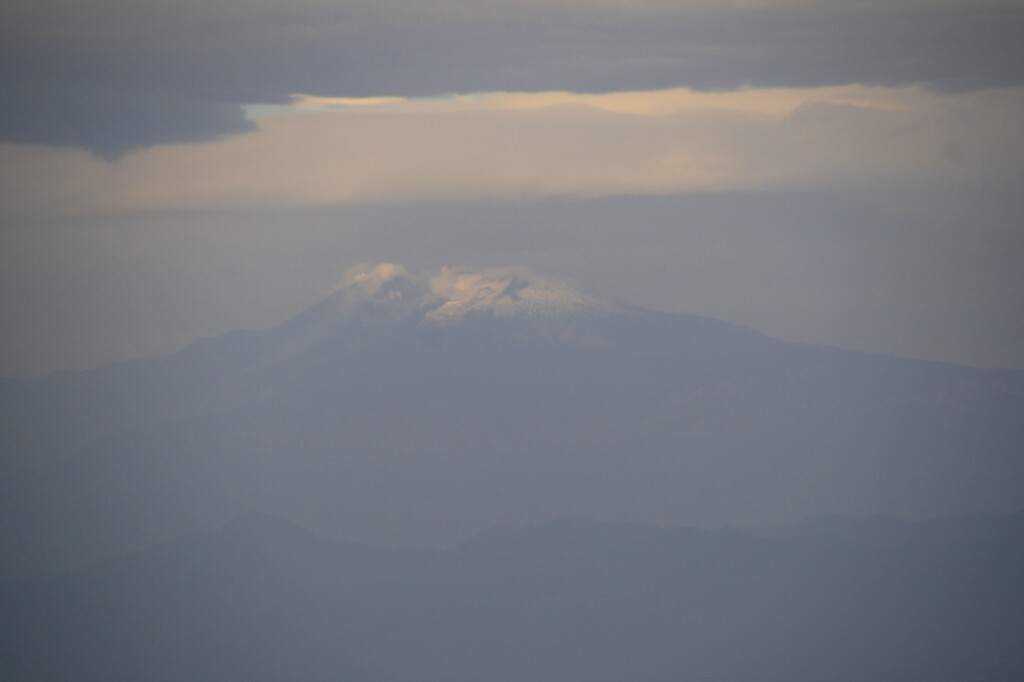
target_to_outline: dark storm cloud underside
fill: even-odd
[[[343,8],[239,13],[230,11],[120,8],[115,5],[37,22],[20,10],[7,10],[0,64],[0,137],[2,141],[82,146],[108,156],[152,144],[201,140],[252,129],[240,105],[284,102],[291,93],[343,96],[401,95],[422,96],[451,92],[563,89],[592,92],[686,86],[702,89],[724,89],[742,86],[816,86],[854,82],[887,85],[923,83],[935,89],[966,90],[1024,83],[1024,11],[1014,8],[905,9],[807,6],[798,8],[665,15],[593,9],[490,14],[465,7],[457,14],[441,11]]]

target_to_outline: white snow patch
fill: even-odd
[[[340,280],[335,284],[334,291],[343,291],[347,300],[355,302],[368,300],[373,301],[400,301],[411,296],[416,297],[420,292],[413,286],[409,273],[403,266],[392,263],[384,263],[376,264],[360,263],[345,270]]]
[[[359,307],[367,304],[389,310],[410,312],[418,308],[426,311],[425,321],[429,324],[453,324],[471,315],[486,315],[498,317],[572,317],[604,311],[620,310],[618,304],[581,293],[570,284],[536,274],[524,268],[508,267],[485,269],[462,267],[444,267],[423,285],[424,278],[414,278],[403,266],[392,263],[369,264],[361,263],[347,269],[334,287],[344,305]]]
[[[572,316],[614,309],[614,304],[581,293],[566,283],[537,275],[523,268],[499,268],[478,270],[462,267],[443,267],[438,275],[430,279],[430,292],[444,302],[427,315],[427,321],[438,324],[451,324],[471,314],[487,314],[500,317],[519,316]]]

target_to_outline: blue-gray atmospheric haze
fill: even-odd
[[[409,279],[397,265],[350,270],[336,293],[277,327],[202,340],[175,354],[28,381],[0,381],[0,558],[0,675],[7,679],[281,680],[285,679],[422,680],[756,680],[1016,680],[1024,666],[1023,521],[1018,511],[1024,491],[1024,371],[977,369],[784,342],[711,318],[660,313],[577,291],[524,269],[446,270],[428,283]],[[706,530],[727,523],[755,528]]]
[[[893,182],[650,196],[559,197],[280,208],[94,213],[0,205],[0,679],[281,680],[285,679],[418,680],[1018,680],[1024,678],[1024,524],[1024,213],[1017,159],[975,164],[969,147],[952,140],[923,154],[945,172]],[[5,172],[33,174],[33,159],[85,149],[113,167],[137,150],[255,133],[245,106],[289,103],[291,95],[436,97],[452,93],[553,90],[607,92],[683,87],[700,90],[845,85],[911,86],[953,95],[1024,86],[1024,7],[1020,2],[795,0],[750,7],[660,0],[326,1],[16,0],[0,7],[0,146],[16,160]],[[428,282],[443,267],[464,264],[492,273],[467,301],[495,305],[433,319],[446,303]],[[550,284],[565,277],[609,307],[500,316]],[[401,262],[408,270],[364,291],[346,267]]]
[[[274,517],[247,515],[212,533],[192,535],[86,571],[0,585],[0,673],[7,679],[146,680],[466,680],[562,682],[691,679],[727,682],[746,680],[813,682],[821,680],[1019,680],[1022,664],[1021,630],[1024,626],[1024,518],[971,515],[915,525],[883,517],[851,519],[820,517],[799,525],[762,531],[661,530],[643,524],[597,523],[568,518],[528,527],[491,531],[446,552],[387,551],[326,540]]]
[[[357,277],[320,303],[270,330],[236,332],[194,343],[177,353],[83,372],[59,372],[37,381],[6,381],[0,388],[3,443],[3,572],[12,575],[71,568],[190,531],[210,529],[249,509],[282,515],[320,533],[389,547],[444,546],[496,525],[534,522],[561,515],[708,526],[795,521],[809,513],[890,514],[916,519],[978,511],[1016,512],[1024,493],[1024,371],[969,368],[785,342],[707,317],[667,314],[587,295],[525,270],[449,271],[427,285],[388,265]]]
[[[816,195],[741,195],[729,191],[704,198],[564,200],[321,210],[195,212],[45,217],[0,210],[0,374],[24,377],[175,350],[198,338],[245,327],[269,327],[317,300],[344,268],[355,262],[399,260],[418,270],[448,264],[525,265],[655,309],[713,315],[784,338],[980,366],[1024,367],[1022,202],[1015,173],[977,170],[967,158],[954,185],[894,186],[890,192],[837,187]],[[948,93],[1022,85],[1024,11],[1020,2],[828,2],[821,0],[726,8],[713,3],[605,2],[300,2],[45,1],[5,3],[0,12],[0,141],[87,148],[112,160],[131,150],[163,143],[196,142],[255,129],[242,105],[286,102],[294,92],[336,96],[434,96],[454,92],[556,89],[599,92],[685,86],[718,91],[742,86],[917,85]]]
[[[59,369],[80,369],[179,349],[193,340],[242,328],[259,329],[277,324],[323,297],[346,267],[358,262],[398,261],[417,272],[460,263],[481,266],[522,265],[576,282],[585,289],[663,311],[702,314],[749,326],[784,339],[978,366],[1024,367],[1024,233],[1019,226],[1018,192],[1009,186],[963,196],[931,191],[906,191],[887,197],[817,193],[722,193],[668,197],[626,197],[268,210],[193,211],[39,219],[11,218],[0,236],[0,315],[0,374],[31,378]]]

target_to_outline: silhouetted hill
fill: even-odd
[[[714,681],[923,680],[1019,680],[1024,667],[1024,517],[975,516],[918,524],[899,522],[899,539],[875,520],[846,519],[767,531],[672,529],[566,520],[488,533],[451,550],[418,552],[382,550],[328,540],[266,515],[251,515],[216,532],[188,536],[71,574],[0,583],[0,675],[3,679],[148,680],[508,680],[556,681],[701,679]]]

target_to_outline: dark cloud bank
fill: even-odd
[[[564,89],[592,92],[682,86],[709,89],[755,86],[811,86],[857,82],[883,85],[924,84],[937,89],[970,89],[1019,84],[1024,80],[1024,14],[1019,5],[955,3],[933,8],[923,3],[872,4],[811,2],[788,7],[737,10],[643,11],[583,4],[510,6],[505,3],[405,3],[280,6],[222,2],[214,4],[109,2],[79,4],[54,1],[4,9],[0,141],[82,146],[111,158],[133,148],[162,143],[196,141],[252,129],[241,105],[284,102],[293,93],[339,96],[434,95],[450,92]]]

